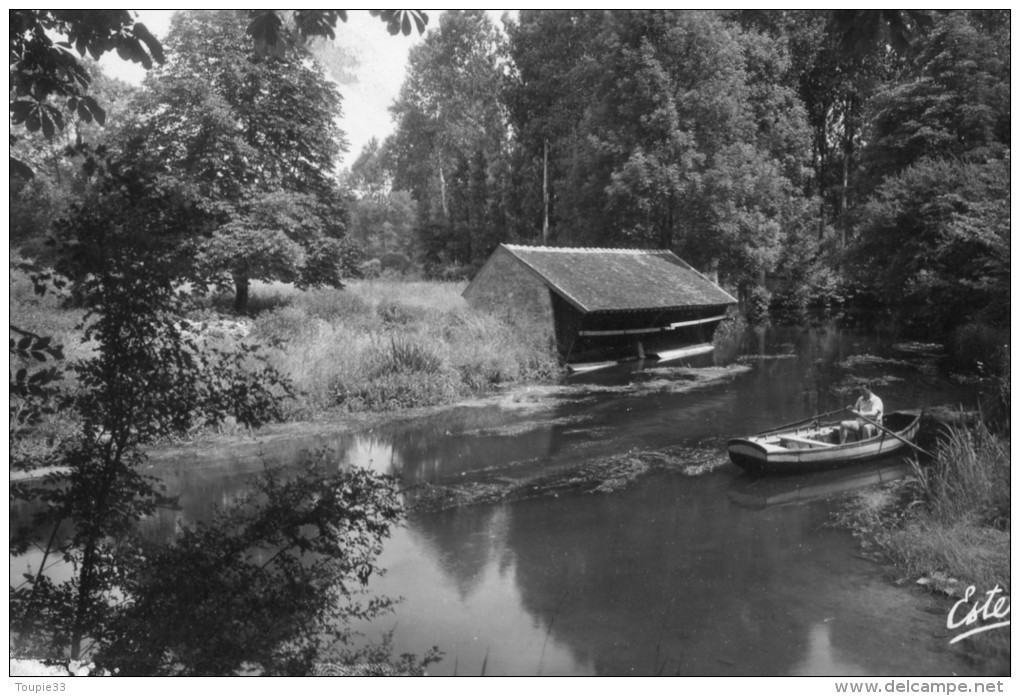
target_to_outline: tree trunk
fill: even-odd
[[[659,248],[669,251],[672,247],[674,220],[674,197],[670,195],[667,202],[666,218],[665,223],[660,229]]]
[[[447,200],[446,185],[444,173],[442,166],[439,166],[439,178],[441,191],[441,203],[444,219],[448,218],[448,211]]]
[[[844,146],[842,174],[842,182],[840,194],[840,199],[838,215],[840,231],[841,244],[841,248],[846,248],[846,227],[844,218],[847,205],[847,192],[849,172],[849,155],[848,148]]]
[[[543,214],[542,241],[543,245],[547,245],[549,240],[549,199],[548,176],[548,141],[544,139],[543,144]]]
[[[86,615],[90,602],[96,562],[96,540],[90,540],[83,553],[82,566],[79,581],[78,593],[76,599],[75,615],[70,644],[70,660],[78,660],[81,655],[81,649],[82,643],[85,638],[86,622]]]
[[[852,96],[847,98],[843,120],[842,165],[842,176],[839,209],[838,214],[840,223],[841,247],[847,248],[845,216],[848,206],[848,194],[850,170],[855,148],[856,122],[857,116],[856,101]]]
[[[249,294],[249,279],[246,275],[240,274],[235,274],[234,278],[235,284],[235,297],[234,310],[236,314],[243,315],[247,313]]]

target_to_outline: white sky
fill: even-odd
[[[349,11],[348,23],[338,23],[336,41],[345,47],[359,62],[359,66],[354,72],[357,80],[355,84],[339,86],[343,99],[343,117],[339,124],[347,135],[350,147],[341,166],[349,166],[373,136],[382,140],[393,131],[393,126],[388,108],[397,97],[404,78],[409,50],[424,38],[413,31],[411,36],[390,36],[382,21],[369,15],[365,10]],[[140,84],[146,73],[141,66],[122,60],[112,53],[101,58],[100,64],[107,74],[134,84]],[[173,10],[138,10],[138,19],[161,41],[168,31]],[[440,11],[428,10],[429,22],[427,32],[438,26]],[[502,10],[489,10],[493,20],[499,27]]]

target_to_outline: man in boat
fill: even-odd
[[[865,382],[860,387],[860,395],[851,411],[875,422],[881,424],[884,408],[882,400],[872,392],[870,384]],[[840,444],[845,444],[849,432],[853,432],[859,440],[867,439],[875,433],[875,427],[862,418],[842,421],[840,425]]]

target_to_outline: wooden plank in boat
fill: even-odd
[[[782,435],[780,438],[781,442],[786,441],[807,445],[812,448],[830,448],[834,446],[830,443],[826,443],[792,435]]]

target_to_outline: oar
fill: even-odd
[[[849,409],[858,417],[876,427],[882,431],[891,435],[923,454],[933,459],[936,457],[933,454],[916,445],[910,441],[891,430],[885,427],[873,420]]]
[[[829,416],[849,410],[849,408],[841,408],[836,410],[802,419],[791,423],[766,430],[752,435],[754,437],[791,428],[791,427]]]

